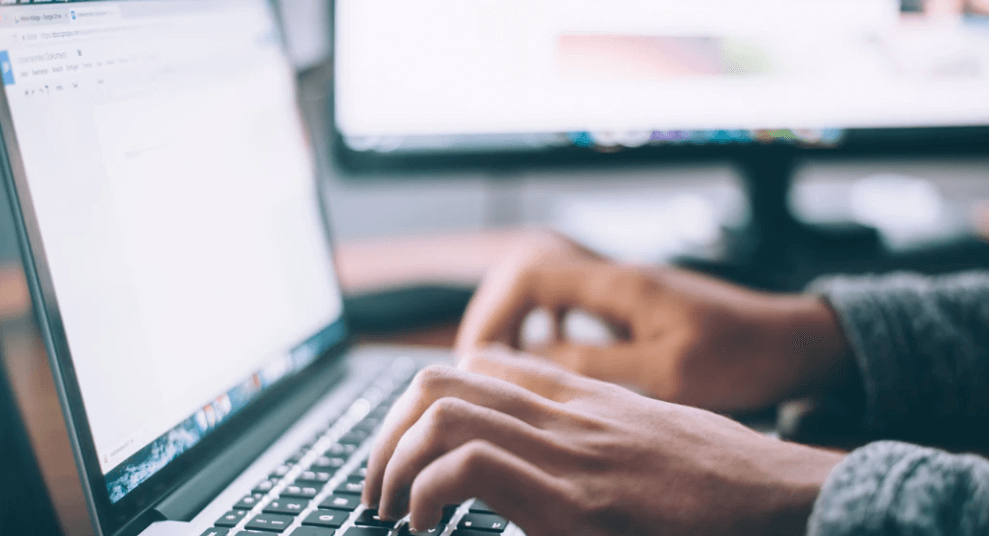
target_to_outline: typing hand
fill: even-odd
[[[456,344],[460,354],[496,341],[521,350],[520,332],[524,319],[538,307],[550,312],[557,327],[570,309],[583,309],[609,322],[619,341],[607,347],[576,344],[566,339],[558,326],[546,347],[523,349],[544,356],[580,374],[636,387],[656,398],[721,411],[757,409],[791,396],[828,388],[852,378],[854,368],[835,317],[826,304],[812,296],[774,295],[751,291],[697,274],[667,267],[659,268],[624,265],[609,261],[558,235],[542,234],[522,245],[490,271],[467,309]]]
[[[499,350],[469,355],[458,368],[434,367],[421,372],[387,417],[370,458],[363,501],[380,507],[381,516],[395,519],[411,511],[410,524],[415,529],[432,527],[440,521],[442,506],[477,497],[522,528],[530,536],[554,535],[685,534],[802,534],[820,486],[842,455],[768,438],[717,414],[643,397],[621,387],[576,375],[544,360],[512,355]]]

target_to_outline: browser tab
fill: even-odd
[[[21,13],[13,15],[13,21],[14,25],[27,26],[59,24],[67,24],[70,20],[70,15],[68,11],[64,10],[40,12]]]

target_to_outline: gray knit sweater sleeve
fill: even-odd
[[[989,272],[971,272],[945,277],[928,277],[910,274],[897,274],[881,277],[837,277],[816,281],[809,290],[820,294],[830,303],[837,314],[860,371],[866,398],[863,424],[873,432],[885,437],[924,437],[923,431],[930,430],[930,437],[964,431],[963,427],[989,425]]]
[[[883,277],[833,278],[816,282],[810,290],[819,293],[833,306],[844,330],[860,372],[866,402],[861,424],[881,437],[960,438],[967,441],[989,434],[989,273],[970,273],[936,278],[902,274]],[[989,535],[989,461],[982,457],[957,455],[899,442],[884,441],[870,444],[853,452],[833,470],[819,496],[807,528],[812,536],[863,535]]]
[[[899,442],[884,441],[872,443],[855,451],[843,460],[830,474],[817,500],[808,525],[808,536],[973,536],[989,534],[989,460],[971,455],[953,455],[942,451]]]

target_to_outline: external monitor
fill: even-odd
[[[986,148],[989,118],[989,17],[979,14],[979,2],[910,2],[903,0],[620,0],[605,2],[594,0],[421,0],[336,0],[334,11],[335,67],[333,120],[338,161],[353,170],[459,164],[467,165],[605,161],[744,154],[754,147],[782,145],[821,154]]]

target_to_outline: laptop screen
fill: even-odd
[[[3,6],[0,10],[0,58],[5,96],[4,136],[11,159],[20,161],[43,250],[83,406],[111,502],[116,503],[273,385],[300,370],[343,337],[341,293],[336,281],[315,181],[314,160],[297,104],[293,72],[285,56],[270,7],[264,0],[166,1],[78,2]]]

